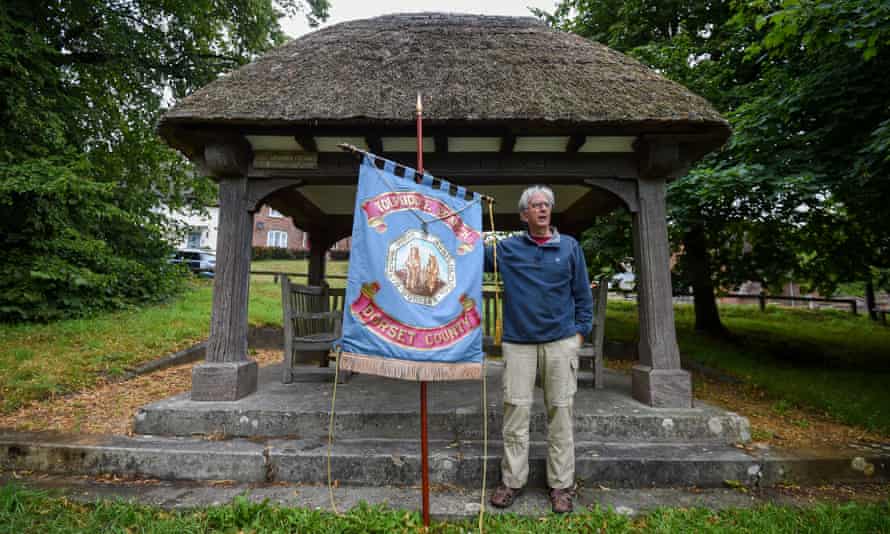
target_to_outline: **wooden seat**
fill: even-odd
[[[593,301],[594,313],[591,331],[579,351],[579,361],[589,361],[592,365],[594,377],[594,389],[601,389],[603,385],[603,358],[605,318],[608,295],[608,283],[606,279],[600,279],[593,291]]]
[[[342,311],[331,311],[329,289],[325,282],[320,286],[308,286],[291,283],[287,276],[283,276],[281,281],[284,337],[283,383],[293,382],[293,370],[299,354],[306,352],[322,352],[321,365],[327,366],[329,361],[328,353],[342,334]]]

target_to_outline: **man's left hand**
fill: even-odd
[[[582,334],[578,333],[576,334],[577,336],[579,341],[579,345],[583,345],[584,341],[584,337]]]

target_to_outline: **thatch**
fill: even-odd
[[[390,15],[338,24],[299,38],[273,50],[253,62],[213,82],[184,99],[163,117],[162,124],[202,123],[259,125],[405,123],[411,120],[417,92],[424,94],[424,117],[429,122],[523,122],[581,126],[645,124],[668,127],[683,124],[699,128],[727,128],[727,122],[702,98],[623,54],[573,34],[555,31],[533,18],[438,14]]]

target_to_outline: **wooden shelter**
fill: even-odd
[[[193,93],[161,118],[159,134],[220,181],[220,223],[211,330],[206,361],[194,369],[192,399],[235,400],[256,390],[256,364],[247,359],[247,304],[253,212],[264,203],[293,218],[296,225],[311,233],[310,284],[323,280],[325,250],[351,232],[357,172],[356,158],[337,149],[337,143],[350,143],[409,165],[415,160],[414,107],[417,93],[424,94],[424,162],[429,173],[497,198],[496,222],[499,229],[518,228],[517,199],[529,184],[546,183],[554,189],[557,201],[552,219],[561,232],[575,234],[592,225],[592,217],[622,207],[632,213],[639,286],[640,330],[639,363],[633,370],[633,397],[652,406],[689,407],[692,399],[690,377],[681,369],[673,319],[664,187],[706,153],[720,146],[730,135],[729,125],[705,100],[627,56],[576,35],[555,31],[534,18],[433,14],[387,15],[334,25],[288,43]]]

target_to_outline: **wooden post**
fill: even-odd
[[[429,468],[428,435],[427,430],[428,426],[427,415],[427,383],[421,380],[420,385],[421,436],[422,474],[422,516],[424,527],[429,528],[430,523],[429,500]],[[416,107],[417,158],[417,171],[422,174],[424,172],[423,161],[422,105],[421,95],[418,92]]]
[[[193,367],[191,400],[210,401],[233,401],[255,392],[257,387],[257,363],[247,358],[248,306],[249,278],[253,214],[247,210],[244,201],[247,189],[247,177],[222,178],[219,183],[220,216],[211,323],[205,363]]]
[[[865,300],[867,311],[871,320],[876,321],[878,320],[878,315],[876,309],[877,308],[873,281],[870,276],[866,281],[865,290]]]
[[[315,286],[320,286],[325,279],[326,271],[326,257],[328,249],[333,245],[332,239],[329,234],[319,230],[313,229],[309,231],[310,241],[310,252],[308,270],[308,285]]]
[[[670,274],[670,255],[666,219],[666,178],[680,167],[677,145],[644,145],[638,150],[642,153],[641,170],[638,188],[639,211],[632,215],[636,263],[638,271],[638,291],[640,334],[638,347],[639,363],[632,370],[632,395],[639,401],[654,407],[673,407],[688,408],[692,406],[691,374],[681,368],[680,356],[676,338]]]

